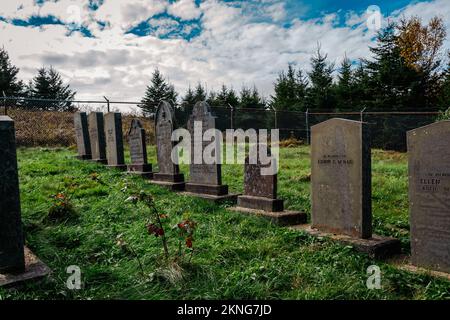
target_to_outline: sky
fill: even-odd
[[[294,0],[252,0],[246,1],[228,0],[6,0],[1,0],[0,13],[0,45],[8,51],[13,64],[20,68],[19,78],[27,81],[35,75],[38,67],[52,66],[60,72],[63,78],[77,92],[76,99],[102,100],[103,95],[114,101],[139,101],[143,95],[155,68],[159,69],[182,96],[187,88],[200,82],[210,90],[217,90],[224,84],[238,90],[243,86],[255,86],[267,97],[273,92],[273,85],[278,73],[290,63],[307,71],[310,64],[310,58],[319,45],[330,61],[339,64],[345,56],[355,61],[360,58],[370,58],[369,46],[373,45],[377,28],[404,16],[419,15],[425,23],[436,14],[442,17],[450,33],[450,0],[418,1],[390,0],[371,1],[325,0],[312,1]],[[444,45],[450,50],[450,35]]]

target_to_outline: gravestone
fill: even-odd
[[[145,130],[138,119],[133,119],[128,133],[128,138],[130,150],[131,164],[132,165],[128,165],[128,172],[131,173],[138,174],[144,177],[149,178],[153,177],[152,169],[152,165],[148,164],[146,142],[146,135]]]
[[[379,258],[398,253],[400,249],[400,242],[396,239],[372,234],[371,185],[371,160],[370,137],[366,123],[350,120],[334,118],[315,125],[311,127],[311,198],[312,202],[311,225],[304,230],[315,236],[326,236],[352,246],[357,250]]]
[[[179,167],[172,159],[172,151],[175,145],[175,144],[171,139],[173,131],[175,127],[175,118],[173,110],[170,104],[165,101],[161,101],[156,112],[155,128],[157,151],[157,157],[159,172],[153,174],[153,180],[154,183],[169,187],[172,190],[184,190],[185,185],[184,180],[184,175],[179,172]]]
[[[86,160],[91,159],[91,148],[89,136],[87,116],[85,112],[76,112],[74,115],[74,124],[78,154],[78,158],[82,160]]]
[[[306,213],[295,211],[285,211],[283,199],[277,199],[277,186],[276,159],[272,156],[269,148],[266,148],[271,159],[269,163],[262,163],[258,149],[260,145],[250,148],[250,151],[258,154],[256,161],[251,161],[249,156],[246,156],[244,168],[244,195],[238,196],[237,203],[237,207],[232,208],[232,210],[257,214],[268,218],[274,223],[282,225],[288,225],[306,223]],[[265,168],[266,172],[262,172]]]
[[[92,161],[93,161],[105,164],[107,163],[106,156],[106,145],[104,123],[104,118],[102,112],[91,112],[88,117],[89,138],[91,147]]]
[[[410,225],[411,249],[411,261],[413,265],[444,272],[450,273],[450,140],[450,121],[442,121],[412,130],[407,132],[409,179]]]
[[[216,163],[210,164],[205,163],[202,156],[204,148],[212,143],[209,141],[203,141],[202,137],[198,137],[197,145],[199,149],[195,148],[196,140],[196,136],[194,130],[195,123],[202,128],[201,133],[202,136],[208,129],[215,129],[215,118],[211,113],[210,106],[205,102],[197,102],[194,107],[188,122],[188,129],[191,136],[191,152],[190,175],[189,181],[185,186],[186,191],[206,199],[215,201],[219,201],[227,199],[235,201],[237,196],[228,194],[228,185],[222,185],[221,172],[220,156],[221,141],[216,142],[220,145],[216,150],[215,158],[217,159]],[[197,152],[197,160],[195,159]]]
[[[24,247],[24,237],[22,228],[19,185],[17,160],[14,121],[10,118],[6,116],[0,116],[0,191],[1,195],[0,200],[0,286],[8,285],[34,278],[41,277],[49,273],[49,269],[35,256],[28,249]]]
[[[113,112],[105,114],[104,118],[105,122],[106,145],[107,147],[107,166],[111,168],[115,168],[121,170],[126,170],[127,166],[125,165],[124,152],[123,140],[122,125],[121,113]]]

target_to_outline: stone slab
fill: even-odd
[[[203,194],[217,196],[223,196],[227,194],[228,194],[228,185],[211,185],[199,184],[188,182],[185,187],[187,192],[193,193],[196,194]]]
[[[152,184],[161,186],[167,188],[172,191],[184,191],[185,189],[185,182],[172,182],[164,181],[150,180],[152,181],[148,181]],[[153,177],[153,179],[155,175],[154,173]]]
[[[296,225],[306,223],[307,219],[306,213],[298,211],[292,211],[286,210],[279,212],[270,212],[263,210],[252,209],[243,207],[239,207],[239,203],[238,202],[238,206],[227,208],[230,210],[253,215],[259,216],[265,218],[269,220],[273,223],[282,226]],[[237,201],[239,202],[239,196]]]
[[[279,199],[274,199],[263,197],[250,196],[246,195],[238,196],[238,206],[251,209],[262,210],[270,212],[280,212],[284,210],[283,200]]]
[[[187,192],[183,192],[182,194],[187,196],[191,196],[207,200],[208,201],[215,203],[219,203],[226,202],[236,203],[238,195],[240,194],[229,194],[218,196],[216,195],[202,194]]]
[[[51,270],[35,255],[26,247],[24,247],[25,265],[25,271],[21,273],[12,274],[10,273],[0,274],[0,287],[5,286],[13,286],[22,283],[26,281],[34,280],[42,278],[50,274]]]
[[[153,180],[155,181],[166,182],[179,183],[184,182],[184,174],[180,173],[176,174],[167,174],[161,173],[157,172],[159,173],[154,173]]]
[[[343,244],[352,246],[356,251],[368,254],[371,258],[382,259],[398,254],[401,252],[400,240],[390,237],[385,237],[373,234],[371,238],[365,239],[339,234],[324,232],[314,228],[312,228],[310,224],[305,224],[303,225],[298,225],[290,227],[292,230],[303,231],[313,236],[320,237],[324,237]]]
[[[415,266],[411,262],[411,257],[407,255],[398,255],[388,260],[389,263],[393,265],[398,269],[410,272],[421,275],[429,275],[429,276],[445,278],[445,279],[450,280],[450,273],[443,272],[429,269]]]

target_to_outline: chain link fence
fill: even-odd
[[[309,110],[301,112],[235,108],[231,106],[214,106],[210,108],[216,117],[216,127],[222,131],[229,129],[279,129],[280,139],[294,138],[309,143],[311,126],[332,118],[341,118],[366,122],[371,130],[372,147],[385,149],[402,151],[406,150],[406,131],[435,122],[442,113],[437,110],[424,112],[420,111],[394,112],[367,110],[352,112],[331,112]],[[155,140],[154,129],[154,111],[143,116],[138,102],[110,101],[106,99],[102,101],[63,101],[39,99],[14,98],[4,97],[0,110],[0,114],[7,114],[15,120],[17,146],[34,147],[40,146],[53,147],[58,146],[67,147],[75,144],[75,138],[73,122],[73,115],[77,110],[88,112],[96,111],[105,112],[113,111],[122,113],[123,132],[126,138],[132,118],[139,118],[146,131],[149,144],[154,144]],[[186,127],[191,110],[187,110],[177,106],[175,113],[178,127]]]

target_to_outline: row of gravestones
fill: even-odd
[[[311,229],[355,239],[364,246],[377,248],[386,245],[398,247],[398,241],[388,239],[372,234],[371,189],[371,152],[366,124],[361,122],[339,119],[331,119],[312,127],[311,160],[311,196],[312,200]],[[409,184],[411,239],[411,258],[412,264],[450,273],[450,148],[450,121],[442,121],[408,132]],[[24,269],[23,238],[21,228],[15,138],[13,121],[7,117],[0,117],[0,184],[0,273]],[[125,169],[123,150],[121,113],[109,113],[104,116],[99,113],[93,113],[89,117],[84,113],[76,113],[75,122],[79,159],[90,159],[105,163],[105,153],[107,166]],[[276,176],[261,176],[258,165],[245,164],[244,196],[238,197],[238,208],[259,209],[274,219],[284,214],[282,201],[277,199]],[[171,105],[163,101],[158,108],[156,119],[157,156],[160,172],[151,175],[155,182],[174,186],[179,190],[184,184],[184,179],[177,166],[171,160],[170,156],[173,145],[171,137],[175,122]],[[228,194],[228,188],[221,183],[220,164],[190,164],[190,181],[184,186],[188,192],[212,199],[236,197]],[[130,172],[152,173],[146,158],[145,132],[135,119],[129,133],[129,138],[132,163],[129,167]],[[188,124],[189,130],[193,133],[193,121],[202,121],[204,130],[215,127],[214,119],[207,104],[203,102],[196,104]],[[304,215],[296,213],[287,219],[286,224],[304,223]],[[106,144],[106,152],[101,151]]]

